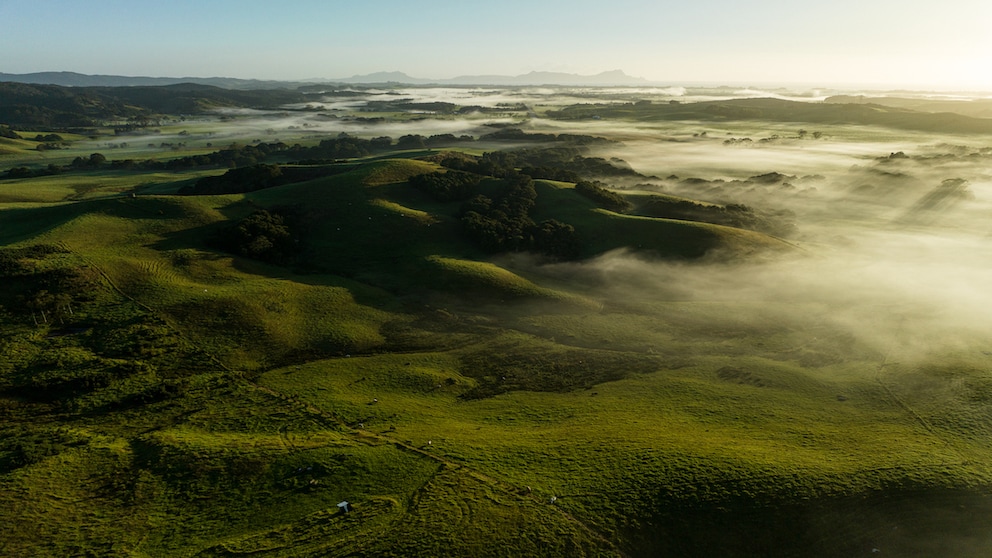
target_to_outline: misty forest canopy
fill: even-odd
[[[992,358],[988,279],[992,130],[985,100],[947,102],[920,94],[836,95],[778,90],[765,99],[723,88],[463,87],[335,84],[257,84],[237,90],[194,84],[66,87],[0,82],[0,524],[0,554],[15,556],[235,556],[987,556],[992,544]]]

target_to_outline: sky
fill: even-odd
[[[508,0],[485,2],[443,0],[309,1],[208,0],[134,1],[0,0],[0,72],[72,71],[89,74],[179,77],[227,77],[290,80],[348,77],[382,71],[400,71],[415,77],[439,79],[480,74],[521,75],[535,70],[590,74],[619,69],[631,75],[663,83],[845,85],[947,89],[992,90],[992,3],[987,0],[663,0]]]

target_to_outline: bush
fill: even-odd
[[[8,126],[4,125],[0,125],[0,137],[11,139],[24,139],[15,132]]]

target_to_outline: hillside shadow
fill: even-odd
[[[988,513],[992,506],[989,495],[983,491],[949,488],[892,487],[888,489],[857,495],[817,498],[803,502],[779,502],[763,505],[748,498],[731,499],[716,506],[681,506],[677,504],[659,507],[656,516],[645,522],[655,528],[633,533],[631,538],[638,555],[717,556],[733,557],[758,556],[804,556],[828,558],[863,556],[907,556],[930,557],[955,556],[987,556],[990,542]]]
[[[74,219],[88,211],[84,209],[80,209],[76,204],[28,208],[13,208],[0,211],[0,244],[11,244],[39,236],[60,226]]]
[[[111,198],[105,198],[22,208],[17,207],[0,210],[0,238],[6,243],[12,243],[38,236],[55,229],[87,214],[98,214],[127,219],[174,219],[183,217],[181,210],[166,199],[116,196]]]

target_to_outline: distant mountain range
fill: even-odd
[[[444,79],[429,79],[412,77],[402,72],[379,72],[346,78],[324,79],[312,79],[297,81],[282,81],[211,77],[207,78],[191,77],[156,77],[101,75],[90,75],[71,72],[43,72],[23,74],[0,73],[0,81],[34,84],[44,84],[74,87],[158,86],[191,83],[231,89],[284,89],[323,83],[360,84],[463,85],[485,85],[518,86],[551,85],[582,86],[652,85],[643,78],[629,76],[619,69],[592,75],[583,75],[555,72],[536,72],[515,76],[489,75],[473,75]]]
[[[303,83],[216,77],[205,78],[191,77],[154,77],[103,75],[90,75],[71,72],[43,72],[23,74],[9,74],[0,72],[0,81],[45,85],[56,85],[66,87],[117,87],[140,86],[163,86],[187,83],[213,86],[228,89],[279,89],[294,88]]]
[[[649,81],[642,78],[629,76],[621,70],[614,70],[592,75],[583,75],[555,72],[533,72],[516,76],[490,75],[468,75],[445,79],[428,79],[412,77],[402,72],[380,72],[341,79],[326,80],[331,83],[366,84],[383,83],[458,85],[497,85],[520,86],[544,85],[598,86],[633,85],[651,85]]]

